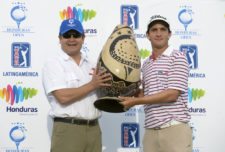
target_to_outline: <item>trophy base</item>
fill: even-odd
[[[125,107],[118,102],[122,102],[121,101],[119,98],[113,97],[103,97],[98,99],[94,102],[94,106],[98,109],[106,112],[116,113],[119,113],[127,111],[129,109],[123,108]]]

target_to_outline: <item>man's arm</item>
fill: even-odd
[[[118,97],[124,101],[120,103],[123,105],[124,105],[125,108],[129,108],[135,105],[147,104],[151,104],[164,103],[175,102],[179,96],[181,91],[173,89],[168,89],[163,91],[149,96],[135,97]]]
[[[111,75],[108,73],[101,74],[103,73],[96,74],[96,72],[95,72],[93,73],[92,74],[92,80],[84,85],[77,88],[68,88],[56,90],[52,92],[52,93],[56,99],[57,99],[60,104],[69,104],[81,99],[87,95],[91,92],[100,87],[108,87],[112,85],[106,82],[109,82],[111,79]]]

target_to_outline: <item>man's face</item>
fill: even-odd
[[[78,32],[74,30],[71,30],[67,32],[62,35],[59,36],[59,38],[62,50],[70,56],[74,56],[78,54],[80,54],[80,50],[84,41],[84,36]]]
[[[168,46],[168,41],[171,35],[171,34],[168,30],[168,28],[167,28],[161,24],[156,23],[156,24],[152,26],[149,30],[147,34],[147,38],[151,41],[152,47],[160,49],[161,48],[165,48],[163,47]]]

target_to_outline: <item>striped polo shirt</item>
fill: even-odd
[[[156,104],[148,104],[144,105],[145,117],[145,128],[152,128],[160,126],[172,120],[175,120],[183,122],[189,122],[190,118],[188,111],[188,77],[189,71],[187,59],[184,53],[173,49],[172,47],[168,47],[157,59],[153,59],[152,56],[147,59],[143,62],[142,71],[144,91],[145,96],[151,95],[162,91],[168,89],[176,89],[182,92],[178,98],[175,102],[162,103]]]

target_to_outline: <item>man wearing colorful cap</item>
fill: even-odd
[[[83,27],[80,21],[75,19],[66,19],[61,24],[59,34],[59,41],[61,45],[61,50],[58,51],[55,57],[50,58],[45,64],[43,68],[43,85],[49,102],[51,106],[49,114],[54,119],[53,127],[51,145],[51,152],[102,152],[101,134],[101,130],[97,119],[101,116],[101,112],[95,108],[93,103],[97,98],[95,90],[100,87],[106,87],[110,85],[104,82],[111,81],[110,74],[104,73],[97,73],[95,69],[95,63],[94,63],[81,53],[82,44],[84,43],[85,35]]]
[[[146,36],[151,43],[152,51],[152,55],[143,62],[142,69],[142,84],[143,88],[140,92],[139,97],[119,97],[124,101],[120,103],[127,108],[137,105],[143,104],[145,113],[145,131],[143,143],[144,152],[192,152],[192,131],[188,123],[190,120],[187,103],[188,103],[188,82],[189,68],[185,53],[175,50],[170,46],[168,42],[171,36],[170,24],[166,18],[160,15],[153,15],[147,27]]]

